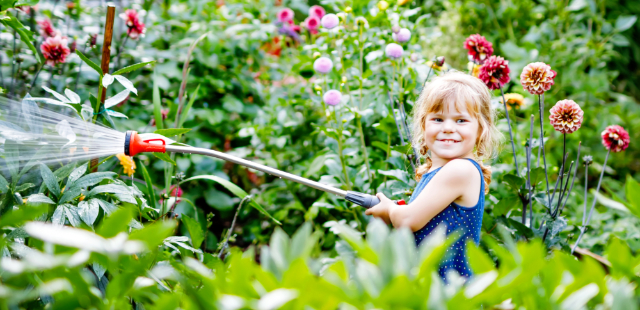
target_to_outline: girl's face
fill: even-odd
[[[425,142],[431,151],[432,158],[435,167],[436,164],[443,165],[450,160],[461,158],[469,157],[473,155],[473,150],[479,134],[479,124],[477,119],[471,116],[465,108],[458,111],[452,101],[444,107],[443,111],[429,113],[426,118],[425,131]]]

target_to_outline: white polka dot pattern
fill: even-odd
[[[484,207],[484,185],[482,171],[479,165],[476,161],[469,159],[476,167],[480,173],[481,186],[479,199],[476,205],[472,207],[467,207],[461,206],[453,202],[437,215],[421,229],[414,233],[417,246],[441,223],[445,223],[447,236],[456,230],[460,230],[461,236],[447,251],[439,267],[439,274],[446,283],[445,275],[448,271],[453,270],[457,271],[460,275],[468,278],[473,274],[468,264],[466,253],[466,241],[470,239],[474,241],[475,245],[479,243]],[[417,185],[412,195],[409,204],[413,201],[441,168],[440,167],[424,175]]]

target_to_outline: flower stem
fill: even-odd
[[[362,31],[362,26],[360,29],[360,49],[359,53],[360,59],[360,71],[359,92],[360,94],[359,99],[358,110],[356,114],[357,126],[358,133],[359,133],[362,146],[364,159],[370,184],[370,188],[373,188],[373,176],[371,172],[365,140],[363,130],[361,119],[361,114],[363,102],[363,83],[364,79],[363,64],[363,45],[361,41]],[[347,82],[347,89],[350,93],[349,87]]]
[[[118,52],[117,57],[115,62],[116,68],[115,66],[114,70],[118,70],[120,67],[120,63],[121,55],[122,51],[126,44],[129,36],[127,35],[125,35],[125,37],[122,42],[118,49]]]
[[[550,210],[551,206],[551,200],[549,192],[549,181],[547,169],[546,159],[546,155],[544,145],[544,132],[543,127],[544,107],[544,93],[539,96],[539,107],[540,117],[539,116],[540,123],[540,146],[539,146],[542,150],[542,155],[544,166],[545,177],[546,185],[546,192],[548,207]],[[539,165],[539,157],[538,159],[538,167]]]
[[[568,200],[570,194],[573,188],[575,182],[575,178],[577,171],[579,161],[580,157],[581,146],[581,142],[579,142],[577,153],[577,157],[575,163],[575,167],[573,173],[571,184],[565,198],[563,203],[559,211],[561,213],[565,206]],[[565,197],[565,195],[562,196]]]
[[[338,126],[337,127],[338,132],[337,135],[338,137],[339,155],[340,160],[348,191],[352,189],[351,183],[348,175],[344,158],[343,154],[342,133],[342,120],[338,113],[337,106],[334,106],[334,111],[336,122]]]
[[[531,208],[531,214],[533,213],[532,200],[533,193],[532,188],[530,172],[531,170],[531,161],[532,145],[533,137],[534,117],[533,113],[530,118],[530,132],[529,141],[526,154],[527,176],[528,201],[528,205],[523,208],[522,222],[526,227],[526,218],[527,208]],[[527,227],[533,227],[533,223],[529,223],[531,224]]]
[[[500,85],[500,91],[502,96],[505,113],[508,125],[511,142],[513,156],[516,170],[516,174],[519,178],[519,169],[516,154],[515,145],[514,141],[515,139],[512,131],[510,119],[509,115],[509,111],[508,111],[504,94],[502,87],[502,85]]]

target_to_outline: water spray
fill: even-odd
[[[213,150],[188,146],[172,145],[173,141],[157,134],[140,134],[135,131],[128,131],[124,134],[111,128],[85,121],[79,118],[39,108],[33,98],[27,98],[21,103],[0,98],[0,144],[3,148],[4,158],[7,165],[23,165],[24,156],[10,156],[26,149],[31,153],[31,159],[46,164],[63,163],[75,160],[89,159],[100,156],[108,156],[120,153],[131,156],[146,152],[199,154],[224,160],[342,197],[351,202],[369,209],[381,202],[376,196],[353,191],[347,191],[292,174],[231,155]],[[403,199],[394,202],[401,205],[407,204]],[[65,111],[77,113],[70,108],[64,107]]]

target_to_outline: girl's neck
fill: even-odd
[[[431,155],[432,165],[429,170],[428,172],[430,172],[434,170],[444,166],[445,165],[449,162],[455,159],[467,158],[474,159],[473,153],[472,152],[463,156],[452,158],[442,158],[432,153]]]

